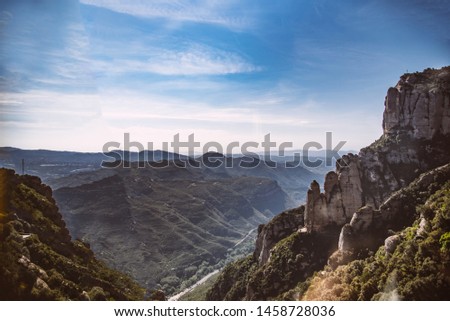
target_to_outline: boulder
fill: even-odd
[[[393,254],[395,250],[400,243],[401,241],[401,237],[398,235],[394,235],[385,239],[384,245],[385,247],[385,252],[388,254]]]

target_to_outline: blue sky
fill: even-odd
[[[246,0],[242,1],[192,0],[187,1],[137,0],[132,1],[106,0],[43,0],[39,1],[1,0],[0,8],[0,145],[34,149],[41,148],[63,150],[100,151],[104,143],[110,141],[123,142],[123,133],[128,132],[132,139],[142,143],[154,142],[156,149],[179,132],[182,139],[193,133],[199,142],[215,141],[225,144],[231,141],[262,141],[265,134],[269,133],[276,142],[293,142],[296,149],[313,140],[324,144],[325,132],[332,131],[335,139],[348,141],[344,148],[356,150],[369,144],[380,136],[384,98],[388,87],[394,85],[402,73],[450,65],[450,1],[400,0],[310,0]]]

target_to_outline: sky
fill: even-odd
[[[356,151],[380,137],[385,94],[405,72],[420,71],[428,67],[439,68],[450,64],[450,0],[238,0],[127,0],[0,0],[0,146],[12,146],[21,148],[84,151],[101,151],[106,142],[124,143],[124,133],[129,133],[130,139],[142,143],[152,142],[155,149],[162,149],[162,142],[172,142],[175,134],[183,141],[192,133],[202,145],[214,141],[226,146],[230,142],[262,142],[268,132],[275,143],[291,142],[296,150],[313,140],[325,146],[326,132],[333,132],[333,145],[346,140],[344,149]]]

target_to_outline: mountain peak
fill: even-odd
[[[225,157],[222,153],[216,152],[208,152],[202,155],[203,160],[204,159],[213,158],[225,158]]]
[[[437,70],[433,69],[427,69],[420,73],[419,72],[406,74],[402,76],[396,86],[389,88],[385,101],[385,109],[383,115],[383,125],[384,135],[389,135],[396,134],[401,132],[406,133],[418,139],[431,139],[438,134],[445,135],[450,133],[450,67],[446,67]]]

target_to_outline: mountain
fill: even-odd
[[[26,174],[35,175],[40,177],[44,183],[51,185],[52,181],[70,175],[87,172],[89,173],[102,167],[103,162],[109,162],[116,159],[133,162],[137,162],[140,159],[150,159],[156,161],[175,159],[182,159],[186,158],[185,156],[168,152],[158,150],[154,151],[133,152],[117,150],[106,153],[87,153],[66,151],[36,150],[23,150],[18,148],[8,147],[0,147],[0,167],[9,168],[21,173],[22,169],[22,159],[24,162],[24,170]]]
[[[4,166],[20,170],[24,158],[25,172],[39,175],[55,192],[55,198],[72,236],[90,243],[94,252],[111,266],[130,274],[148,289],[163,288],[168,295],[178,290],[229,259],[230,255],[244,251],[240,246],[247,248],[246,242],[239,246],[234,246],[246,237],[254,237],[257,226],[285,209],[294,207],[300,203],[311,179],[320,177],[301,166],[286,169],[281,159],[276,163],[248,157],[229,157],[216,153],[208,153],[196,158],[160,151],[145,151],[141,153],[114,151],[107,154],[95,153],[60,152],[44,150],[33,151],[7,147],[0,149],[0,163]],[[219,167],[211,163],[220,160]]]
[[[111,269],[97,259],[87,243],[77,240],[71,241],[71,237],[53,198],[51,189],[47,186],[42,184],[40,178],[28,175],[20,176],[7,169],[0,169],[0,289],[0,300],[142,300],[144,296],[144,289],[135,283],[129,276]]]
[[[269,223],[260,227],[253,255],[228,265],[207,294],[208,300],[320,299],[421,299],[448,299],[450,280],[450,270],[448,250],[448,236],[450,231],[448,203],[450,172],[450,66],[438,70],[430,69],[402,76],[396,86],[388,90],[383,117],[383,134],[379,140],[355,154],[347,154],[337,161],[335,170],[325,176],[323,192],[318,182],[313,181],[308,191],[305,205],[274,217]]]
[[[61,151],[39,150],[26,150],[10,147],[0,147],[0,167],[13,169],[17,172],[22,172],[22,159],[24,163],[24,173],[39,176],[43,182],[55,189],[68,184],[73,184],[76,180],[81,179],[86,182],[93,182],[109,175],[107,171],[98,171],[103,168],[127,167],[131,164],[140,164],[144,167],[149,164],[155,167],[165,166],[169,160],[173,165],[176,161],[180,164],[185,163],[193,165],[194,162],[201,162],[198,170],[206,175],[214,174],[226,177],[248,176],[263,177],[275,179],[292,200],[293,204],[297,205],[304,201],[304,196],[311,180],[316,179],[320,180],[322,172],[328,168],[324,165],[310,170],[291,161],[292,156],[270,156],[276,161],[265,161],[258,156],[251,157],[247,156],[237,156],[233,157],[211,152],[196,158],[190,157],[180,154],[160,150],[136,152],[117,150],[106,153],[88,153]],[[220,161],[219,166],[215,165],[217,161]]]
[[[260,177],[239,176],[233,177],[191,167],[181,168],[173,162],[168,162],[168,166],[147,166],[143,168],[137,163],[133,163],[131,168],[109,168],[93,172],[99,179],[92,182],[92,173],[85,173],[64,178],[65,186],[61,183],[54,193],[59,207],[73,236],[88,241],[95,253],[113,267],[130,274],[141,284],[149,289],[163,288],[166,294],[170,294],[179,289],[183,282],[194,276],[199,277],[206,272],[205,268],[210,268],[218,263],[244,238],[255,228],[292,204],[288,196],[274,180]]]

